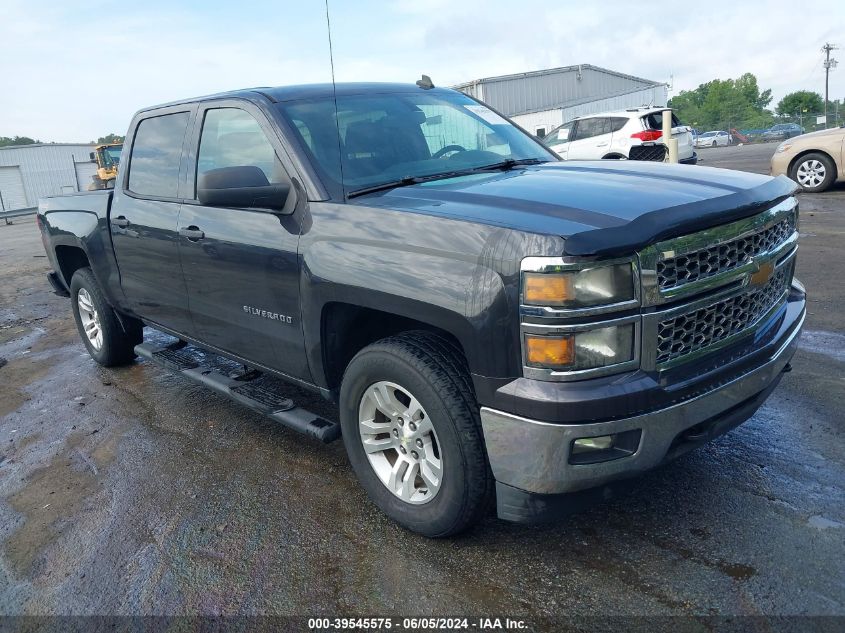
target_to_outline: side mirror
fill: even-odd
[[[220,207],[266,209],[277,213],[284,209],[290,190],[290,184],[270,184],[264,172],[256,166],[234,166],[210,170],[200,175],[197,185],[197,196],[200,203],[207,206]]]

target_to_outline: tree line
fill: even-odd
[[[40,140],[25,136],[14,136],[12,137],[0,136],[0,147],[5,147],[22,145],[39,144],[43,142]],[[122,143],[125,139],[125,137],[112,133],[98,138],[98,140],[89,142],[92,144],[103,144]]]
[[[699,85],[695,90],[683,91],[670,99],[668,104],[683,123],[701,130],[724,129],[758,129],[767,128],[777,123],[788,122],[801,123],[808,131],[825,125],[816,123],[816,117],[824,113],[824,100],[819,93],[806,90],[795,91],[783,97],[772,111],[769,107],[773,99],[770,89],[760,90],[756,76],[746,72],[737,79],[715,80]],[[828,127],[840,123],[835,119],[837,112],[840,120],[845,119],[845,107],[838,101],[828,102]]]

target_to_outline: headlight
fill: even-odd
[[[784,152],[788,150],[792,147],[792,144],[786,141],[779,144],[776,149],[776,153],[780,153]]]
[[[590,267],[574,270],[564,270],[564,267],[546,266],[543,272],[525,272],[523,276],[523,305],[546,306],[573,309],[610,305],[635,299],[632,266],[630,262],[616,264]]]
[[[616,325],[559,335],[548,335],[525,334],[525,353],[527,366],[562,371],[574,371],[594,369],[626,363],[635,360],[635,332],[633,323]]]

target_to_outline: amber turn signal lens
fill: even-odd
[[[555,337],[525,336],[527,362],[531,365],[553,368],[565,367],[573,364],[575,355],[574,342],[573,337]]]
[[[524,300],[526,304],[553,306],[562,305],[575,297],[571,282],[571,276],[559,274],[548,274],[526,273],[524,277]]]

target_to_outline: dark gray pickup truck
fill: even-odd
[[[500,518],[516,521],[550,519],[615,491],[620,481],[671,459],[746,421],[771,393],[789,364],[805,316],[805,292],[794,278],[799,212],[790,180],[709,168],[616,161],[565,162],[498,113],[463,94],[427,85],[351,84],[252,89],[183,101],[140,111],[131,122],[115,190],[42,199],[37,216],[57,292],[70,296],[74,316],[89,354],[103,366],[129,363],[140,354],[324,442],[342,436],[354,471],[376,505],[402,525],[429,536],[452,535],[479,520],[494,501]],[[288,382],[310,389],[339,404],[339,421],[322,419],[290,401]]]

